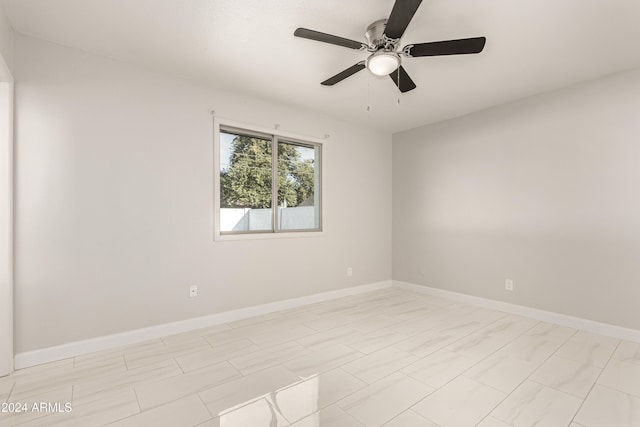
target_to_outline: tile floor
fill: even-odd
[[[529,319],[397,289],[386,289],[262,316],[22,370],[0,380],[0,400],[7,411],[15,402],[28,405],[25,413],[0,412],[0,426],[84,426],[319,427],[385,426],[390,427],[502,427],[507,426],[640,427],[640,345]],[[61,404],[33,412],[33,403]],[[57,411],[70,402],[71,412]]]

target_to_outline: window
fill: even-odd
[[[217,146],[218,178],[218,230],[221,235],[321,231],[321,144],[290,138],[276,134],[270,134],[221,125],[218,132],[219,138]]]

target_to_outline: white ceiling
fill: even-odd
[[[457,116],[612,73],[640,66],[640,0],[424,0],[402,39],[402,44],[481,36],[487,36],[486,48],[480,55],[470,55],[405,59],[403,64],[417,85],[416,90],[401,95],[390,78],[377,78],[363,71],[332,87],[321,86],[320,82],[366,57],[366,53],[294,37],[296,27],[304,27],[360,41],[368,23],[389,16],[394,0],[1,0],[15,31],[197,81],[312,110],[380,129],[395,132]]]

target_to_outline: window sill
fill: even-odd
[[[213,236],[215,241],[227,241],[250,240],[280,239],[293,238],[311,238],[324,237],[326,232],[322,231],[296,232],[282,232],[274,233],[270,232],[264,233],[229,234],[221,234],[217,233]]]

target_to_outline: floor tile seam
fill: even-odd
[[[611,360],[618,360],[613,358],[613,354],[617,351],[618,346],[624,341],[620,340],[616,346],[613,351],[607,359],[603,366],[598,366],[587,361],[575,359],[565,355],[557,354],[557,353],[568,341],[559,346],[554,353],[555,356],[583,364],[603,370],[604,370]]]
[[[218,332],[225,332],[232,331],[240,329],[244,327],[249,327],[254,326],[263,322],[264,321],[257,321],[257,322],[234,327],[229,322],[224,323],[222,324],[228,327],[229,328]],[[244,319],[240,319],[238,320],[243,320],[252,318],[253,317],[249,317]]]
[[[141,406],[137,390],[136,391],[135,386],[133,386],[132,389],[134,393],[134,395],[136,399],[136,404],[137,402],[139,412],[137,413],[142,413],[142,406]]]
[[[315,328],[313,327],[308,324],[316,321],[325,320],[341,317],[339,316],[346,316],[342,314],[338,314],[336,315],[335,315],[324,317],[310,321],[306,322],[303,322],[302,325],[311,329],[318,332],[323,332],[336,328],[336,327],[345,326],[350,323],[354,323],[354,321],[341,324],[334,326],[328,329],[323,329],[325,330]],[[351,315],[346,315],[349,316],[353,316]]]
[[[150,364],[159,363],[165,361],[174,360],[175,358],[192,354],[199,352],[199,351],[208,350],[208,348],[194,348],[194,349],[176,352],[160,353],[154,354],[147,357],[127,362],[125,357],[125,362],[127,370],[132,369],[137,369],[146,366]],[[155,358],[159,356],[159,360],[151,363],[141,363],[138,361],[148,358]],[[129,368],[129,364],[134,362],[139,365],[134,367]]]
[[[513,314],[493,309],[485,309],[492,311],[504,314],[503,316],[492,321],[483,326],[483,328],[489,327],[490,326],[512,315],[514,315]],[[514,337],[514,339],[519,337],[523,335],[541,323],[541,321],[537,321],[536,323],[528,328],[518,335]],[[533,320],[535,321],[536,319],[531,318],[524,316],[520,316],[516,315],[516,316],[527,319]],[[500,335],[498,334],[492,334],[495,335]]]
[[[605,384],[597,383],[598,382],[594,383],[594,387],[596,385],[607,389],[613,391],[633,397],[639,400],[640,400],[640,395],[634,393],[630,393]]]
[[[164,345],[166,346],[170,346],[175,345],[175,346],[196,344],[202,346],[203,346],[203,350],[209,349],[205,346],[207,346],[210,348],[214,347],[205,337],[205,336],[200,335],[196,336],[201,339],[201,342],[193,342],[193,343],[188,339],[182,342],[181,341],[177,341],[173,343],[167,343],[163,341]],[[187,333],[184,334],[188,334],[188,331]]]
[[[384,347],[371,353],[364,353],[360,351],[349,346],[349,347],[363,355],[338,367],[341,367],[352,362],[362,359],[362,358],[372,356],[374,353],[390,349],[393,345],[388,346]],[[413,361],[412,361],[400,368],[393,372],[398,372],[408,366],[414,363],[417,363],[421,358],[401,349],[392,348],[396,351],[406,353],[407,356],[415,357],[418,359]],[[350,373],[351,375],[355,375]]]
[[[381,427],[385,427],[386,426],[391,422],[395,420],[402,415],[411,410],[411,407],[404,410],[397,414],[392,418],[386,421]],[[416,413],[418,412],[412,411],[419,416],[424,418],[430,421],[432,421],[420,414],[418,414]]]
[[[126,371],[127,372],[131,371],[130,370],[129,366],[128,365],[127,361],[123,354],[121,357],[122,357]]]
[[[315,349],[297,340],[301,339],[299,338],[292,340],[296,343],[302,346],[306,349],[313,352],[317,351],[321,351],[326,346],[322,345],[315,345],[312,347],[320,347]],[[334,342],[336,343],[331,343],[330,346],[334,346],[341,345],[349,347],[348,344],[339,342]]]
[[[216,418],[211,412],[209,408],[204,401],[199,392],[195,393],[195,395],[202,404],[207,412],[210,416],[210,418],[209,420],[212,420]],[[204,420],[207,421],[209,421],[208,420]],[[198,423],[201,424],[203,423]]]
[[[173,360],[180,370],[181,370],[182,374],[186,374],[186,372],[180,364],[176,358],[181,356],[178,356],[171,359],[172,360]],[[213,366],[211,365],[206,365],[209,366]],[[194,371],[197,370],[196,368]]]
[[[455,380],[462,376],[465,378],[497,391],[505,395],[505,397],[495,406],[491,410],[483,419],[490,415],[504,400],[510,396],[513,391],[510,393],[506,393],[503,391],[487,385],[465,375],[465,373],[471,369],[475,366],[483,361],[491,355],[489,355],[484,358],[450,380],[438,387],[437,388],[408,374],[404,374],[414,379],[435,389],[431,394],[442,389],[448,385]],[[516,389],[526,380],[525,378],[516,388]],[[410,408],[412,408],[420,402],[418,402]],[[429,419],[431,421],[435,423],[433,420]],[[429,396],[425,396],[425,400],[426,398]],[[456,354],[458,353],[452,352]]]
[[[267,370],[277,368],[275,367],[281,368],[287,371],[299,379],[296,382],[279,388],[275,391],[280,391],[294,386],[300,384],[306,380],[304,379],[294,373],[283,365],[276,365],[263,368],[259,370],[246,375],[244,375],[239,371],[242,377],[238,378],[231,378],[221,383],[211,387],[197,391],[198,396],[203,402],[208,410],[208,406],[200,394],[215,388],[241,378],[245,378],[249,375],[253,375]],[[261,395],[257,397],[253,398],[246,402],[236,405],[233,410],[235,410],[257,401],[268,396],[270,392]]]
[[[5,402],[10,402],[10,399],[15,388],[17,383],[16,381],[13,381],[12,387],[11,387],[9,392],[6,397]]]
[[[200,337],[212,348],[214,348],[232,342],[243,340],[250,340],[251,337],[267,332],[273,332],[275,329],[269,326],[264,326],[269,330],[265,331],[256,332],[255,334],[242,334],[227,341],[222,342],[217,344],[210,341],[215,339],[217,334],[237,331],[241,328],[232,329],[227,331],[222,331],[211,334],[203,335]]]
[[[468,369],[463,372],[463,374],[491,356],[502,350],[513,343],[517,339],[524,336],[528,332],[542,322],[539,322],[534,325],[520,334],[511,338],[507,337],[509,341],[506,341],[504,345],[492,352],[472,366]],[[555,352],[564,344],[560,344],[553,353],[546,358],[542,363],[546,362],[551,355],[555,354]],[[472,332],[458,340],[459,341],[471,335],[478,331]],[[464,354],[454,351],[450,351],[461,356],[465,356]],[[455,341],[447,346],[453,345],[458,341]],[[498,334],[492,335],[486,335],[490,337]],[[520,359],[526,361],[525,359]]]
[[[20,414],[25,415],[34,413],[32,412],[28,412],[18,413],[17,412],[6,414],[15,419],[9,419],[9,424],[2,427],[18,427],[26,425],[24,424],[35,422],[43,419],[46,417],[53,415],[54,414],[50,414],[42,415],[41,413],[25,421],[21,421],[16,417],[20,417]]]
[[[615,358],[612,357],[607,363],[605,366],[605,367],[609,365],[609,362],[614,362],[622,365],[626,365],[630,367],[637,368],[640,366],[638,363],[630,362],[626,360],[622,360]],[[603,368],[599,368],[603,370],[605,369]]]
[[[172,404],[180,400],[185,399],[198,394],[201,392],[206,391],[206,389],[200,389],[194,392],[190,392],[189,394],[185,395],[151,406],[147,408],[143,409],[138,396],[138,392],[134,385],[133,389],[137,399],[140,410],[139,414],[145,413],[155,409],[161,408],[164,406]],[[197,397],[201,400],[199,396]],[[133,414],[136,415],[138,414]]]
[[[81,371],[98,371],[92,374],[98,377],[110,374],[110,370],[119,367],[116,363],[112,363],[113,367],[109,364],[101,366],[91,367],[71,368],[52,373],[49,375],[38,375],[42,378],[37,378],[37,376],[32,376],[24,378],[19,377],[15,377],[16,384],[21,383],[22,386],[33,386],[36,384],[51,383],[53,378],[55,383],[63,382],[68,382],[70,381],[65,379],[72,374],[76,379],[88,376],[87,373]],[[46,372],[41,372],[38,374],[46,374]]]
[[[170,404],[182,399],[189,397],[219,386],[220,386],[240,378],[237,376],[223,379],[222,381],[213,386],[207,385],[200,388],[195,391],[191,391],[189,394],[172,399],[157,405],[151,406],[143,410],[139,400],[137,386],[148,384],[152,384],[156,382],[164,381],[178,377],[185,374],[179,374],[174,376],[162,379],[155,381],[152,380],[143,382],[132,386],[138,400],[138,405],[142,412],[146,412],[152,409],[158,408],[168,404]]]
[[[223,416],[237,411],[245,407],[258,402],[263,399],[270,403],[267,399],[270,393],[265,393],[259,396],[254,397],[244,402],[242,402],[229,408],[224,409],[217,414],[219,415],[213,415],[207,404],[200,394],[207,390],[203,390],[196,393],[201,402],[202,402],[210,415],[211,415],[213,419],[222,417]]]
[[[501,390],[496,389],[496,388],[486,384],[480,382],[474,379],[468,377],[463,374],[459,375],[476,382],[484,386],[488,387],[505,395],[502,399],[493,406],[481,420],[476,423],[476,426],[483,422],[487,418],[491,416],[498,420],[506,423],[506,421],[492,414],[495,410],[517,390],[526,380],[524,380],[514,388],[511,392],[507,393]]]
[[[135,388],[133,388],[134,393],[136,397],[136,402],[138,406],[138,412],[134,414],[129,415],[110,422],[104,426],[110,426],[114,424],[139,415],[143,413],[144,412],[141,407]]]
[[[523,331],[519,334],[514,337],[512,341],[519,338],[523,337],[527,333],[532,330],[536,327],[543,323],[542,321],[524,316],[518,316],[520,317],[531,320],[535,321],[535,323],[531,326]]]
[[[506,339],[508,339],[503,346],[497,349],[472,366],[468,369],[463,372],[463,374],[485,360],[494,355],[508,346],[512,344],[519,338],[523,336],[530,330],[534,328],[538,324],[542,322],[539,322],[532,326],[528,329],[524,331],[519,335],[512,337],[505,336]],[[462,353],[451,351],[453,353],[464,357],[466,355]],[[471,335],[477,331],[471,333],[460,339],[461,340]],[[492,335],[486,335],[489,337],[500,335],[501,334],[494,334]],[[446,346],[455,344],[457,342],[454,342]],[[526,361],[527,360],[517,358],[518,360],[522,360]]]
[[[499,421],[506,423],[506,421],[498,417],[495,417],[492,413],[507,399],[512,395],[513,391],[510,393],[506,393],[505,397],[501,400],[488,411],[488,413],[475,425],[477,426],[483,422],[483,421],[489,417],[493,417]],[[513,390],[515,391],[517,388]]]
[[[581,401],[585,400],[586,397],[582,397],[559,389],[558,388],[541,382],[530,378],[533,374],[533,373],[526,379],[529,381],[537,384],[541,386],[549,388],[560,393],[562,393],[566,395],[572,396],[581,400]]]
[[[371,353],[366,353],[354,347],[353,348],[353,344],[343,344],[346,346],[367,356],[371,355],[379,351],[385,350],[390,348],[399,343],[402,339],[401,340],[393,342],[394,343],[387,344],[380,348],[370,352]],[[405,350],[397,349],[399,351],[403,351]],[[404,351],[409,354],[411,353]]]
[[[336,405],[337,408],[344,412],[344,414],[345,414],[359,426],[362,427],[367,427],[366,425],[362,423],[350,413],[344,410],[338,406]]]
[[[104,398],[110,398],[120,393],[125,392],[128,390],[134,390],[134,385],[119,385],[108,389],[104,389],[91,393],[87,393],[83,398],[87,399],[87,396],[94,395],[94,397],[90,398],[86,401],[81,404],[76,405],[79,407],[82,407],[87,405],[94,404]],[[99,395],[96,399],[95,395]],[[76,406],[74,402],[74,409]]]
[[[587,332],[593,334],[593,333],[587,331],[579,328],[575,328],[567,327],[565,328],[573,329],[574,331],[571,335],[567,337],[567,338],[562,344],[560,347],[564,346],[565,344],[575,337],[581,332]],[[582,339],[577,337],[577,341],[580,342],[585,341]],[[551,324],[562,327],[562,325],[561,325],[553,323]]]
[[[414,333],[399,340],[370,353],[366,353],[364,354],[369,355],[382,350],[387,349],[394,346],[400,342],[418,335],[425,332],[432,331],[440,334],[440,332],[435,330],[432,327],[427,329],[423,330]],[[451,346],[475,333],[484,326],[482,326],[477,330],[471,331],[465,335],[458,338],[454,341],[435,351],[441,350],[445,347]],[[344,344],[355,350],[360,351],[351,346],[352,344]],[[415,357],[419,357],[419,360],[428,356],[421,357],[417,356]],[[397,349],[400,351],[404,351],[405,350]],[[445,333],[441,335],[446,335]],[[451,336],[450,334],[446,336]],[[413,354],[408,352],[406,353]],[[414,363],[418,361],[413,362]]]
[[[317,375],[322,374],[328,372],[329,372],[335,369],[342,368],[346,365],[352,362],[354,362],[368,355],[361,353],[356,350],[353,350],[361,354],[356,358],[342,362],[338,365],[333,366],[330,368],[321,371],[316,373]],[[294,359],[292,359],[288,361],[278,365],[277,366],[283,367],[293,372],[290,368],[288,368],[285,364],[289,362]],[[344,371],[350,374],[351,375],[356,376],[346,371]],[[296,375],[298,374],[293,373]]]
[[[536,325],[537,327],[537,325],[542,323],[550,325],[554,327],[560,327],[573,330],[573,332],[562,341],[556,350],[556,351],[569,341],[571,339],[582,330],[577,328],[566,327],[557,323],[550,322],[548,321],[544,321],[540,320]],[[523,333],[521,336],[525,336],[525,334],[535,327],[536,326],[534,326]],[[519,316],[521,317],[528,318],[526,319],[537,320],[535,319],[530,317],[524,316]]]
[[[66,382],[66,383],[50,385],[44,388],[44,391],[33,392],[33,390],[26,392],[22,392],[26,395],[20,397],[19,401],[23,401],[35,398],[43,394],[50,393],[71,387],[73,386],[74,382]]]
[[[269,365],[256,370],[255,371],[245,372],[239,368],[230,360],[226,360],[230,365],[244,377],[245,376],[251,375],[266,369],[277,367],[279,366],[284,367],[284,363],[286,363],[298,357],[305,356],[305,354],[301,355],[291,356],[282,361],[279,362],[272,365]],[[301,345],[305,351],[311,351],[306,348]]]
[[[508,392],[505,391],[493,386],[489,384],[487,384],[479,380],[466,375],[463,373],[459,375],[455,378],[462,377],[466,378],[465,379],[473,381],[491,389],[506,395],[507,397],[512,393],[526,381],[526,378],[515,387],[512,391]]]
[[[117,389],[129,387],[133,387],[139,384],[160,381],[168,378],[172,378],[182,374],[178,373],[159,380],[153,378],[151,379],[137,380],[131,383],[124,381],[119,381],[114,384],[110,384],[107,388],[93,387],[96,389],[88,393],[86,391],[84,395],[95,394],[113,389]],[[90,384],[96,381],[102,381],[110,379],[109,375],[105,375],[104,377],[96,378],[82,379],[74,383],[74,386]],[[132,375],[136,375],[135,370],[145,368],[144,367],[135,368],[134,369],[117,373],[124,374],[124,377],[117,379],[120,380],[125,379],[130,379]],[[142,374],[150,374],[155,370],[143,371]],[[158,367],[158,369],[162,369],[171,367],[170,365]],[[172,359],[167,359],[174,362],[175,367],[179,368],[179,365]]]
[[[537,372],[553,357],[558,357],[555,352],[549,354],[546,358],[539,363],[538,364],[538,365],[525,379],[522,383],[518,384],[518,387],[527,380],[531,378]],[[570,360],[573,362],[575,362],[575,360],[567,359],[564,360]],[[560,347],[558,347],[559,349],[562,345],[561,343]],[[536,383],[538,382],[536,381],[535,381]],[[525,359],[520,359],[523,360]],[[525,362],[527,361],[526,359]]]
[[[469,370],[473,368],[480,363],[502,350],[506,347],[511,344],[515,341],[515,338],[506,342],[500,347],[483,357],[463,372],[462,374],[466,373]],[[463,357],[470,357],[468,356],[470,355],[459,352],[454,351],[450,351],[450,352]],[[470,334],[462,338],[467,338]],[[451,345],[455,344],[455,342],[450,344]],[[450,350],[446,350],[444,351],[448,351]]]
[[[435,392],[437,390],[433,390],[428,393],[428,394],[421,398],[420,399],[403,410],[395,416],[385,422],[385,424],[386,424],[401,414],[412,409],[415,406]],[[426,417],[421,414],[417,414],[437,425],[434,421]],[[344,411],[347,412],[349,411]]]
[[[224,362],[228,362],[232,364],[230,359],[237,359],[238,357],[242,357],[262,351],[268,350],[274,347],[291,343],[295,343],[301,345],[299,346],[305,347],[294,340],[288,341],[281,343],[279,343],[269,347],[261,347],[252,341],[247,338],[248,341],[251,341],[251,344],[259,348],[255,349],[257,350],[252,350],[242,354],[234,356],[230,358],[222,359],[218,362],[214,363],[215,364]],[[182,368],[179,363],[176,359],[179,357],[186,356],[198,353],[201,351],[206,351],[210,349],[205,349],[201,350],[192,353],[184,354],[180,355],[175,358],[176,364]],[[235,369],[239,371],[239,369],[234,366]],[[211,366],[210,364],[206,366]]]
[[[432,390],[413,404],[403,410],[395,416],[385,422],[385,424],[398,416],[402,413],[411,410],[415,406],[425,399],[438,390],[434,387],[416,379],[407,374],[397,371],[396,371],[377,380],[373,383],[367,383],[363,381],[366,384],[362,387],[334,402],[325,406],[323,409],[331,405],[335,405],[354,418],[355,418],[348,410],[339,405],[339,402],[349,398],[353,395],[368,387],[372,386],[376,382],[382,381],[386,378],[396,373],[413,380],[432,389]],[[429,421],[433,421],[427,418]],[[358,422],[360,421],[356,419]]]
[[[419,317],[421,317],[421,315],[417,315],[404,319],[398,320],[388,324],[383,327],[376,329],[376,331],[382,330],[387,329],[404,322],[414,320]],[[352,322],[345,325],[345,327],[349,327],[351,324],[366,320],[366,318],[356,321]],[[392,314],[388,316],[393,316]],[[371,333],[376,332],[372,331]]]
[[[506,394],[505,398],[500,401],[483,419],[489,416],[493,416],[497,419],[501,421],[506,422],[506,421],[496,416],[492,415],[493,411],[508,398],[519,388],[527,381],[534,381],[529,379],[533,375],[556,353],[552,353],[539,363],[538,367],[530,374],[526,377],[510,392]],[[550,387],[549,388],[557,391],[566,395],[576,397],[572,395]],[[581,403],[585,401],[583,398]],[[505,391],[500,391],[503,393]],[[542,386],[549,387],[544,385]],[[539,384],[538,382],[535,383]]]
[[[396,373],[403,374],[401,375],[407,376],[423,384],[434,387],[424,382],[419,380],[408,374],[400,371],[406,368],[412,364],[417,362],[417,360],[402,365],[402,366],[395,370],[391,372],[386,374],[381,377],[370,382],[364,379],[357,375],[346,370],[344,371],[360,380],[370,385],[379,381],[387,377]]]
[[[458,377],[464,375],[468,371],[475,367],[477,365],[482,362],[493,354],[492,352],[490,355],[488,355],[476,362],[456,376],[439,387],[435,387],[432,385],[408,373],[399,372],[410,377],[428,386],[436,388],[438,390],[444,387]],[[415,363],[417,363],[443,349],[441,349],[436,351],[413,362],[405,367],[409,366]],[[462,357],[466,357],[468,356],[458,353],[452,351],[444,350]]]
[[[348,413],[348,411],[338,404],[340,402],[349,398],[355,394],[359,392],[368,387],[372,386],[376,383],[384,380],[390,376],[395,374],[399,374],[405,377],[413,380],[432,389],[434,389],[423,398],[425,398],[437,390],[433,387],[408,375],[398,371],[395,371],[377,380],[373,383],[368,383],[356,377],[358,379],[364,383],[361,387],[333,402],[325,406],[325,408],[334,404],[338,406],[343,410]],[[407,410],[414,406],[413,405],[406,409]],[[347,372],[349,374],[355,377],[356,376]],[[420,401],[424,399],[420,399]]]
[[[457,376],[440,387],[435,387],[425,383],[417,379],[412,377],[408,374],[404,374],[423,384],[425,384],[433,389],[432,391],[405,410],[406,411],[411,410],[422,402],[429,397],[443,388],[454,380],[463,374],[457,375]],[[435,421],[415,410],[413,411],[417,413],[421,416],[432,422],[433,424],[438,425]]]
[[[579,414],[584,404],[591,394],[596,385],[600,385],[598,383],[607,366],[608,366],[613,357],[613,356],[623,341],[619,340],[616,346],[609,356],[607,361],[602,368],[600,372],[592,385],[574,414],[570,422],[575,422],[575,417]]]
[[[262,325],[265,322],[273,320],[280,320],[280,319],[285,316],[280,316],[272,319],[260,320],[257,321],[252,323],[245,324],[241,326],[233,326],[229,323],[227,323],[223,324],[229,326],[229,328],[220,332],[228,332],[240,329],[244,327],[250,327],[258,325]],[[242,320],[251,319],[254,317],[248,317],[250,318],[240,319]],[[271,312],[274,313],[278,313],[277,311],[275,312]],[[261,316],[259,315],[257,316],[253,316],[256,317]],[[270,326],[266,326],[264,327],[268,327]]]
[[[124,345],[119,345],[115,347],[74,356],[75,360],[85,356],[90,360],[92,355],[97,359],[106,359],[118,357],[128,354],[134,354],[148,349],[143,346],[158,342],[164,344],[161,337],[148,339],[132,344]],[[165,335],[168,337],[173,335]]]
[[[253,337],[247,337],[246,339],[256,346],[261,350],[266,350],[274,347],[280,345],[288,344],[289,343],[296,342],[296,339],[289,339],[283,342],[278,342],[275,344],[267,344],[267,346],[266,347],[264,343],[261,345],[256,342],[251,338]]]
[[[566,361],[573,362],[581,365],[586,366],[597,369],[600,371],[604,371],[604,367],[599,367],[583,361],[573,359],[563,355],[560,355],[556,354],[557,350],[551,356],[556,357],[562,359]],[[608,361],[605,365],[605,368],[607,364],[608,366]],[[616,360],[618,359],[613,359]]]
[[[124,356],[124,353],[118,354],[115,351],[113,355],[103,356],[89,357],[83,360],[79,359],[84,356],[89,356],[94,353],[90,353],[73,357],[73,362],[71,370],[80,369],[86,366],[90,366],[92,364],[108,363],[109,360],[115,360],[119,358]]]

